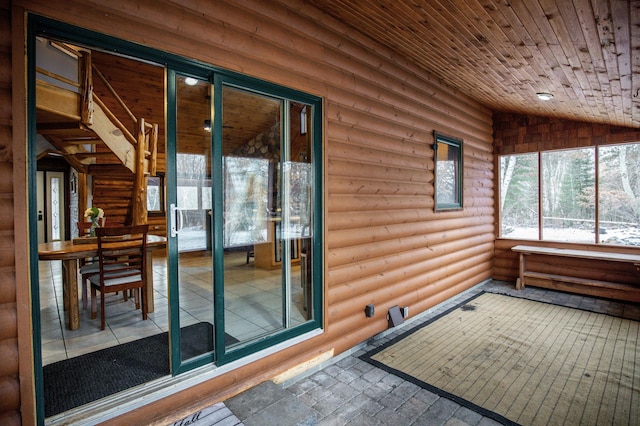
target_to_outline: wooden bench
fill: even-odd
[[[527,270],[526,255],[538,255],[567,257],[601,261],[632,263],[640,273],[640,255],[609,252],[603,252],[587,250],[529,246],[525,245],[517,245],[511,249],[519,254],[520,258],[519,271],[519,277],[516,282],[516,289],[523,289],[525,284],[535,286],[596,296],[636,302],[640,302],[640,277],[637,285],[619,283],[575,277],[564,275],[544,273]]]

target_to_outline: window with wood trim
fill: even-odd
[[[500,188],[500,237],[507,238],[640,246],[640,170],[637,166],[640,162],[640,143],[625,144],[501,156],[499,162]]]
[[[434,156],[435,160],[434,173],[434,198],[436,211],[459,209],[463,208],[463,145],[462,140],[443,135],[435,132]]]
[[[164,199],[164,174],[158,174],[155,176],[147,176],[147,210],[149,214],[156,213],[163,213],[165,204]]]

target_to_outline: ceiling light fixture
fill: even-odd
[[[186,82],[184,83],[190,86],[195,86],[198,82],[198,80],[194,78],[190,77],[186,77],[184,81]]]
[[[542,92],[540,92],[536,94],[537,98],[543,101],[547,101],[553,99],[554,96],[550,93]]]

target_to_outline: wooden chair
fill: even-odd
[[[97,257],[95,258],[84,258],[79,260],[80,271],[81,277],[82,293],[83,309],[86,310],[88,301],[88,276],[97,273],[99,270],[99,266],[97,262]],[[93,222],[87,221],[77,222],[78,233],[79,237],[88,237],[90,234],[90,229]]]
[[[81,221],[77,222],[78,233],[79,237],[85,237],[90,235],[90,227],[91,229],[92,222],[88,221]]]
[[[255,258],[254,247],[253,245],[247,247],[246,258],[246,264],[249,264],[250,260],[251,257]]]
[[[91,319],[96,318],[96,303],[97,291],[100,291],[101,321],[101,329],[105,330],[105,294],[122,291],[126,294],[127,290],[134,290],[135,294],[136,308],[142,307],[143,320],[147,320],[146,287],[147,274],[146,269],[146,245],[148,229],[148,225],[139,225],[137,226],[111,227],[97,228],[96,232],[98,243],[99,273],[90,276],[89,280],[91,287]]]
[[[99,272],[98,257],[93,258],[84,258],[79,260],[80,271],[81,277],[82,293],[83,309],[86,310],[88,303],[88,278],[89,276]],[[78,234],[79,237],[89,237],[92,223],[91,221],[81,221],[77,222]],[[99,226],[104,227],[106,223],[106,217],[99,219]]]
[[[85,237],[90,235],[90,230],[92,223],[91,221],[80,221],[76,223],[78,228],[78,233],[80,237]],[[101,228],[106,226],[106,217],[103,217],[99,219],[98,224]]]

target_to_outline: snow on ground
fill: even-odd
[[[590,243],[595,243],[595,232],[590,230],[571,228],[543,228],[543,240],[567,242]],[[600,233],[600,243],[605,244],[623,245],[640,246],[640,227],[626,227],[628,228],[610,229],[603,229]],[[501,238],[525,239],[538,240],[538,228],[526,227],[518,227],[504,226],[502,232]]]

